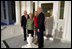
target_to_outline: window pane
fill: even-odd
[[[3,1],[3,5],[4,13],[4,19],[6,19],[6,14],[5,5],[5,1]]]
[[[60,15],[59,19],[63,19],[64,11],[64,7],[65,1],[61,1],[60,10]]]

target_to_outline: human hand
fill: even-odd
[[[41,32],[39,31],[41,30],[37,29],[38,32]]]
[[[35,30],[36,29],[32,30],[35,31]]]

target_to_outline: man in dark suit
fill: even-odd
[[[27,20],[29,17],[29,15],[27,15],[27,11],[24,11],[24,14],[21,19],[21,27],[23,28],[24,34],[24,41],[26,41],[27,40],[26,35],[26,24]]]
[[[42,10],[39,6],[39,8],[37,8],[37,11],[39,15],[38,16],[37,21],[37,25],[38,37],[38,47],[41,48],[44,46],[44,44],[43,46],[44,40],[43,36],[44,34],[43,33],[45,29],[44,20],[45,22],[45,17],[43,13],[42,14]]]

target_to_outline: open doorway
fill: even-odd
[[[41,7],[46,17],[50,17],[51,14],[52,16],[53,7],[53,3],[43,3],[42,2]]]
[[[41,6],[43,12],[45,16],[45,20],[46,24],[45,25],[45,29],[46,29],[44,34],[47,38],[52,37],[52,33],[53,25],[53,17],[50,16],[52,16],[53,8],[53,3],[42,3]]]
[[[15,8],[15,1],[1,1],[1,25],[8,25],[6,24],[10,25],[15,23],[16,21]]]

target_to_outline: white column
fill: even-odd
[[[16,21],[15,26],[16,24],[20,25],[21,23],[21,19],[20,21],[21,18],[21,14],[20,16],[21,12],[20,10],[21,6],[20,8],[21,4],[20,6],[20,1],[15,1],[15,5],[16,15]]]
[[[27,8],[26,9],[28,14],[31,13],[33,13],[33,2],[31,1],[27,1],[26,6],[27,4]]]
[[[29,12],[33,13],[33,1],[30,2],[30,7],[31,11]]]
[[[64,12],[64,29],[63,36],[62,40],[69,41],[71,41],[71,1],[65,1],[65,5]]]
[[[60,13],[60,1],[55,1],[53,4],[53,10],[54,22],[53,31],[52,35],[54,35],[55,31],[55,29],[59,26],[57,25]]]
[[[1,21],[5,20],[4,19],[4,14],[3,5],[3,1],[1,1]]]
[[[36,1],[35,4],[35,11],[37,11],[37,9],[39,6],[39,1]]]
[[[26,10],[26,1],[21,1],[21,16],[24,15],[24,10]]]
[[[8,7],[8,1],[5,1],[5,5],[6,13],[6,18],[7,22],[6,20],[8,26],[9,24],[9,18]]]
[[[30,12],[30,1],[27,1],[26,6],[27,4],[27,8],[26,8],[28,15]]]

